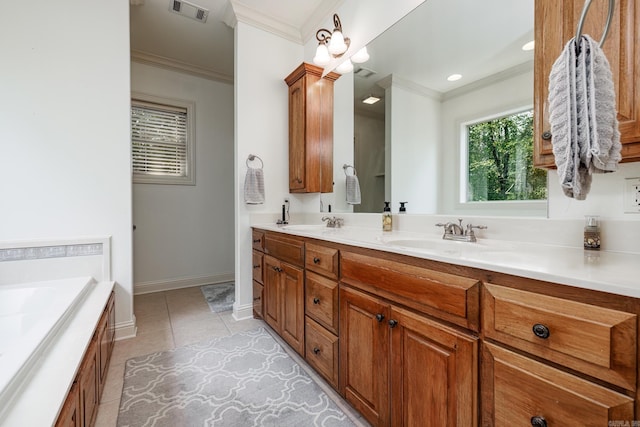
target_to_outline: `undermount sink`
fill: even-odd
[[[285,225],[282,227],[284,230],[299,231],[319,231],[326,230],[327,226],[324,224],[292,224],[290,225]]]
[[[451,253],[494,252],[500,252],[514,250],[514,245],[504,242],[485,241],[471,242],[464,242],[438,239],[428,238],[406,238],[404,239],[394,239],[386,241],[387,245],[416,249],[439,251],[443,251],[446,253]]]

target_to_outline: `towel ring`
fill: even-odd
[[[609,0],[609,4],[608,15],[606,23],[602,37],[599,43],[599,46],[602,47],[607,37],[610,27],[612,20],[615,7],[615,0]],[[580,19],[578,25],[575,39],[577,44],[582,35],[582,31],[585,19],[592,1],[593,0],[586,0]]]
[[[348,175],[348,171],[347,173],[348,168],[354,169],[353,170],[353,176],[355,176],[357,175],[355,167],[347,164],[344,164],[343,167],[344,172],[347,177]]]
[[[249,169],[251,167],[249,164],[250,161],[259,160],[260,162],[260,168],[263,168],[264,165],[262,160],[259,156],[251,154],[250,153],[246,161],[246,165]]]

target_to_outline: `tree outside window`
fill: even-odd
[[[531,200],[543,200],[547,198],[546,171],[533,167],[533,111],[530,110],[498,118],[466,125],[468,153],[467,187],[466,202]]]

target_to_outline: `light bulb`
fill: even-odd
[[[328,51],[333,55],[338,55],[342,54],[346,51],[348,47],[345,42],[342,33],[338,30],[334,30],[331,37],[329,42]]]
[[[370,57],[365,46],[353,55],[350,59],[353,63],[363,63],[367,61]]]
[[[324,66],[329,63],[331,59],[326,45],[324,42],[320,42],[316,50],[316,53],[313,59],[314,64],[320,66]]]
[[[342,63],[337,67],[336,67],[335,71],[340,74],[344,74],[349,73],[353,71],[353,66],[352,62],[348,59]]]

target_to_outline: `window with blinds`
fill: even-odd
[[[132,99],[131,115],[132,161],[133,183],[183,184],[190,185],[195,184],[193,157],[193,142],[192,115],[193,104],[170,100],[164,100],[149,96],[140,96]]]

